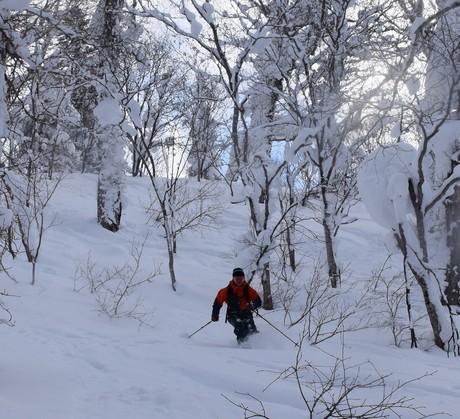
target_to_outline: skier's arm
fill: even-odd
[[[227,297],[227,289],[225,288],[219,291],[214,301],[213,306],[211,320],[214,321],[218,321],[219,319],[219,313],[222,306]]]
[[[217,299],[216,299],[213,304],[212,314],[211,319],[213,321],[218,321],[219,319],[219,313],[222,306],[223,305],[218,303]]]
[[[260,297],[256,290],[252,288],[250,288],[249,291],[249,297],[251,301],[252,309],[256,309],[260,307],[262,304],[261,298]]]
[[[255,309],[259,308],[262,304],[262,303],[261,299],[259,295],[257,295],[257,297],[253,300],[252,301],[253,308]]]

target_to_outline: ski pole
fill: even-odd
[[[211,323],[212,323],[212,320],[211,320],[208,322],[193,333],[192,334],[187,337],[190,338],[197,333],[207,326]]]
[[[257,316],[258,316],[261,318],[271,326],[285,337],[290,341],[296,346],[298,347],[299,346],[298,343],[297,343],[290,338],[288,336],[275,326],[269,321],[261,315],[259,313],[257,309],[253,311],[255,311]]]

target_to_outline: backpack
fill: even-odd
[[[239,300],[238,295],[234,293],[233,288],[230,284],[229,284],[227,288],[227,309],[225,321],[226,323],[230,313],[236,313],[240,311],[240,304]],[[243,290],[243,295],[245,299],[249,302],[250,301],[249,292],[249,284],[245,283]]]

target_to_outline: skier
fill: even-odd
[[[237,338],[238,344],[242,344],[251,335],[258,332],[254,322],[252,311],[261,306],[261,300],[256,290],[251,287],[245,280],[244,271],[240,268],[235,268],[232,274],[232,278],[228,286],[219,290],[213,304],[211,320],[215,322],[219,320],[219,313],[224,301],[227,305],[226,320],[234,327],[234,332]]]

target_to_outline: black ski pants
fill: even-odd
[[[245,341],[249,335],[257,333],[257,329],[254,321],[252,312],[237,312],[235,313],[229,313],[227,319],[230,324],[234,327],[234,334],[236,335],[238,344]]]

